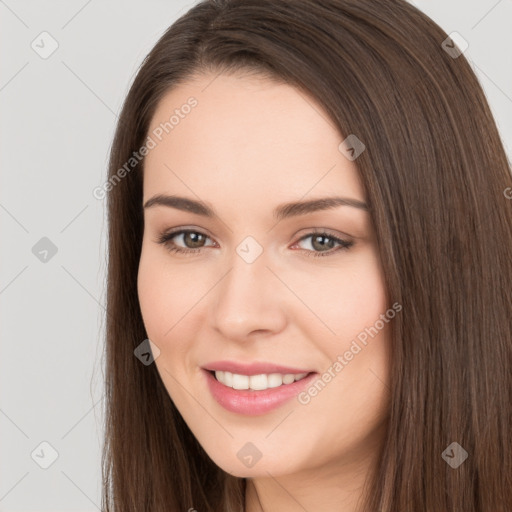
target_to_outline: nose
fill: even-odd
[[[232,266],[217,285],[212,297],[213,303],[213,319],[214,327],[223,338],[242,341],[248,340],[256,333],[269,335],[279,333],[286,325],[285,287],[270,269],[264,253],[250,264],[236,254],[232,259]]]

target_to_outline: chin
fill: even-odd
[[[269,474],[276,477],[292,473],[299,470],[296,464],[290,464],[290,461],[286,454],[281,452],[277,455],[266,457],[262,454],[261,458],[254,463],[251,461],[244,462],[244,457],[243,453],[238,456],[239,449],[233,451],[233,457],[227,457],[225,452],[214,457],[209,454],[213,462],[225,472],[240,478],[252,478],[261,477],[268,478]]]

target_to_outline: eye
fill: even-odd
[[[157,243],[164,245],[170,252],[184,253],[197,252],[200,248],[204,247],[204,241],[209,238],[207,235],[201,232],[193,230],[176,230],[168,233],[164,232],[157,238]],[[182,241],[191,245],[191,247],[186,247],[184,248],[176,245],[171,239],[182,237]]]
[[[329,256],[341,250],[348,250],[354,245],[353,241],[346,240],[330,234],[324,231],[315,231],[308,234],[301,238],[295,245],[307,239],[311,239],[309,245],[314,249],[320,249],[319,251],[313,250],[306,250],[306,256],[318,257]],[[337,244],[339,248],[332,248]]]
[[[186,229],[182,229],[169,232],[164,232],[157,238],[156,242],[165,246],[170,252],[179,253],[195,253],[199,252],[201,248],[206,247],[205,241],[211,238],[207,235],[199,231]],[[294,247],[304,240],[311,239],[310,246],[314,249],[302,249],[306,255],[315,257],[332,255],[332,254],[341,250],[348,250],[354,245],[353,241],[346,240],[330,234],[326,231],[318,230],[310,233],[302,237],[291,247]],[[172,240],[181,238],[186,247],[181,247]]]

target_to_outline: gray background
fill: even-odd
[[[0,220],[3,238],[0,274],[1,348],[0,375],[0,511],[99,511],[101,486],[100,473],[103,404],[102,361],[104,318],[106,251],[106,202],[94,198],[91,191],[104,182],[108,155],[118,113],[139,64],[165,29],[195,2],[98,0],[61,2],[0,0],[1,26],[0,126],[2,146],[1,157]],[[420,0],[413,2],[449,33],[457,30],[470,44],[465,52],[482,84],[510,156],[512,145],[512,0]],[[39,53],[52,47],[49,36],[38,36],[46,30],[59,46],[46,60]],[[42,442],[48,443],[59,455],[53,462],[51,448]]]

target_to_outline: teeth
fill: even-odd
[[[307,373],[293,374],[282,374],[278,373],[266,374],[260,374],[251,376],[236,374],[225,371],[215,371],[215,376],[218,381],[227,386],[239,390],[245,390],[249,389],[254,390],[265,390],[265,389],[278,387],[284,384],[290,384],[303,378],[309,374]]]
[[[268,380],[267,375],[263,374],[259,374],[261,375],[256,375],[248,377],[248,385],[250,389],[255,390],[263,390],[268,388]]]
[[[249,382],[250,380],[248,376],[236,374],[232,374],[232,378],[233,380],[232,385],[233,389],[243,390],[248,389],[249,389]]]
[[[226,386],[233,387],[233,374],[229,372],[218,372],[223,374],[223,382],[224,382]]]
[[[270,388],[278,387],[282,385],[283,381],[283,377],[282,374],[276,373],[272,373],[274,374],[269,374],[267,377],[267,386]]]
[[[293,374],[285,374],[283,377],[283,384],[291,384],[295,379]]]

